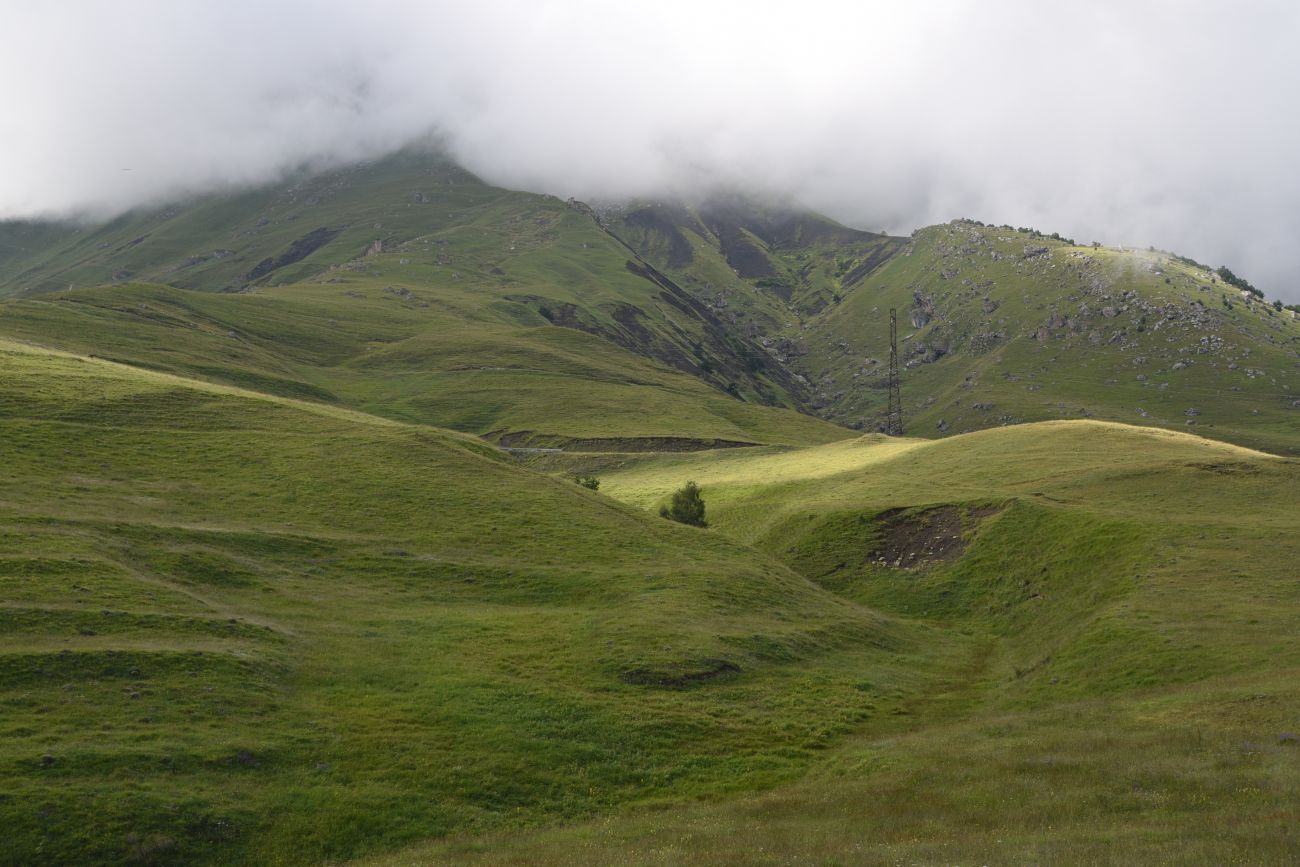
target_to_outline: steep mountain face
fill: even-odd
[[[0,295],[20,298],[0,306],[0,333],[54,346],[110,348],[118,360],[294,395],[340,401],[385,414],[528,443],[590,437],[594,426],[609,438],[679,436],[769,443],[832,438],[837,428],[755,412],[763,405],[793,409],[851,429],[878,430],[886,402],[889,309],[900,311],[902,387],[907,432],[931,437],[1030,420],[1088,417],[1187,429],[1272,450],[1291,451],[1300,439],[1300,325],[1293,310],[1279,309],[1221,280],[1211,270],[1174,254],[1076,245],[1030,232],[960,220],[900,238],[858,231],[794,207],[723,194],[699,203],[639,203],[596,211],[581,203],[492,188],[438,156],[405,152],[382,161],[300,178],[261,190],[215,196],[86,227],[25,223],[0,224]],[[178,343],[175,327],[203,333],[201,361]],[[539,399],[572,407],[570,414],[538,407]]]
[[[908,240],[850,229],[819,215],[787,205],[765,205],[737,195],[715,197],[695,207],[656,203],[635,205],[601,215],[608,229],[715,309],[729,324],[756,336],[781,330],[801,317],[810,316],[838,303],[844,294],[904,247]]]

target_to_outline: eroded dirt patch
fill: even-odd
[[[955,506],[941,506],[925,510],[893,509],[881,513],[875,518],[880,531],[879,542],[868,560],[876,565],[905,569],[919,569],[936,563],[949,562],[960,557],[970,543],[963,532],[980,521],[1000,511],[1000,507],[984,507],[965,509]]]
[[[711,658],[659,668],[638,668],[625,671],[620,674],[620,679],[627,684],[656,686],[674,689],[682,689],[704,684],[738,675],[742,669],[728,660]]]
[[[1261,469],[1257,464],[1245,461],[1226,461],[1215,463],[1204,463],[1192,462],[1187,464],[1188,467],[1221,475],[1255,475],[1260,473]]]

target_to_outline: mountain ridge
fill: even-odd
[[[295,178],[292,182],[124,216],[98,227],[0,224],[0,316],[0,332],[59,345],[69,327],[49,320],[43,335],[30,314],[30,303],[83,297],[66,285],[155,282],[238,297],[299,289],[297,302],[309,316],[314,296],[382,291],[411,312],[428,311],[429,329],[482,332],[481,346],[523,339],[499,330],[556,327],[584,332],[613,347],[691,376],[732,400],[790,408],[856,430],[878,429],[883,421],[887,310],[896,308],[913,328],[902,336],[902,386],[908,430],[928,436],[1047,418],[1087,417],[1198,428],[1209,435],[1274,449],[1293,450],[1300,437],[1300,322],[1292,309],[1269,304],[1193,260],[1167,253],[1081,245],[1031,230],[957,220],[899,238],[851,229],[788,203],[763,204],[732,191],[695,203],[647,202],[598,206],[491,188],[438,155],[409,151],[375,162]],[[299,370],[283,387],[329,399],[330,389]],[[491,431],[567,435],[525,419],[515,425],[500,417]],[[435,408],[429,421],[486,434],[488,429]],[[159,364],[155,349],[121,358]],[[746,439],[721,430],[704,438]]]

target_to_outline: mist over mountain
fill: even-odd
[[[679,195],[719,185],[790,195],[855,227],[898,233],[963,215],[1110,243],[1152,244],[1237,270],[1274,297],[1300,301],[1293,239],[1300,230],[1300,181],[1290,166],[1300,140],[1294,109],[1300,10],[1287,3],[1100,3],[1076,9],[1010,1],[993,6],[955,0],[917,8],[880,4],[745,4],[427,3],[387,0],[364,5],[286,0],[273,5],[246,3],[5,5],[13,43],[0,58],[7,109],[0,121],[8,158],[0,166],[0,217],[99,217],[193,193],[265,183],[301,166],[329,166],[383,154],[416,140],[438,140],[466,167],[499,185],[589,199]]]

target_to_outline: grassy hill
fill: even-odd
[[[1296,315],[1220,281],[1213,272],[1167,253],[1082,247],[999,228],[960,222],[918,232],[909,250],[874,272],[845,302],[809,327],[809,340],[824,350],[809,359],[809,376],[819,383],[832,414],[867,412],[883,403],[878,362],[885,358],[880,337],[865,341],[862,336],[879,332],[880,313],[896,306],[902,318],[904,407],[913,429],[924,435],[1053,418],[1085,417],[1195,430],[1204,435],[1272,450],[1294,451],[1300,426],[1300,328]]]
[[[1300,625],[1300,597],[1294,580],[1300,463],[1183,434],[1088,421],[1017,426],[927,442],[864,438],[813,448],[639,458],[602,473],[602,491],[649,509],[689,477],[702,486],[713,531],[764,551],[828,590],[980,649],[932,692],[907,700],[889,717],[872,717],[826,752],[800,781],[764,793],[664,810],[631,810],[601,821],[545,831],[444,841],[366,864],[770,863],[1290,863],[1300,854],[1293,827],[1300,795],[1300,652],[1290,637]]]
[[[3,863],[311,863],[443,833],[589,815],[628,800],[743,790],[792,779],[833,736],[924,686],[961,648],[926,646],[921,631],[844,600],[725,537],[672,525],[574,485],[529,472],[476,440],[354,413],[6,343],[0,346],[0,445],[6,470],[0,490],[0,700],[3,704]]]
[[[1087,421],[1026,425],[934,441],[858,438],[815,447],[600,457],[603,496],[517,466],[477,440],[360,413],[5,343],[0,398],[5,464],[0,590],[4,630],[4,825],[11,830],[10,864],[132,859],[165,863],[310,863],[450,835],[378,863],[604,861],[619,853],[638,861],[768,863],[813,850],[825,860],[1148,858],[1213,863],[1254,855],[1280,862],[1293,856],[1300,750],[1294,744],[1297,600],[1294,584],[1298,463],[1189,435]],[[677,527],[645,512],[688,477],[703,484],[712,530]],[[644,809],[704,796],[699,806]]]

